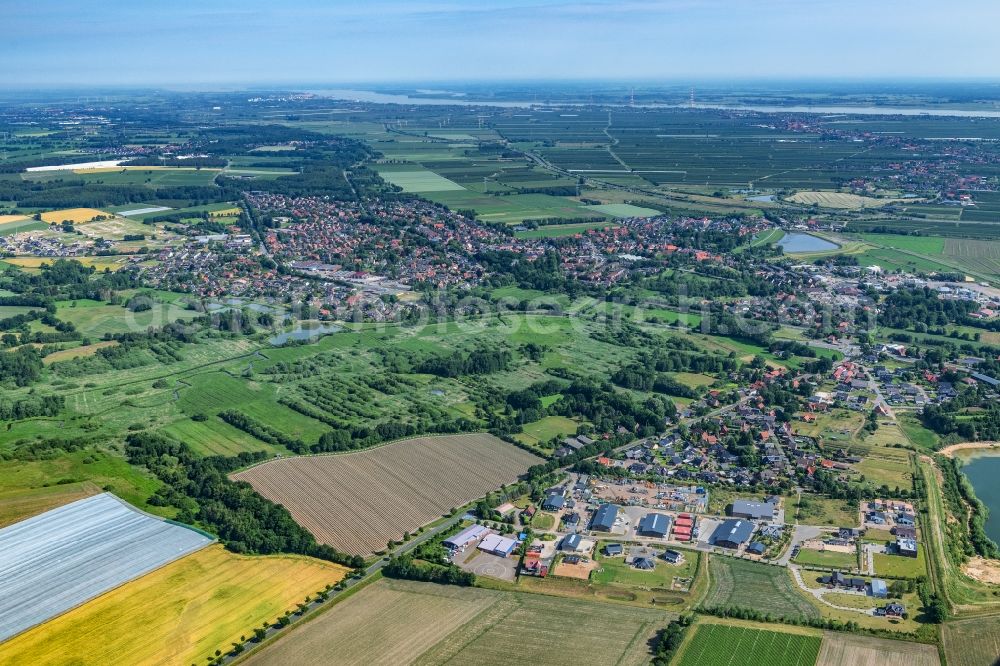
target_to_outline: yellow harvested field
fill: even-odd
[[[81,257],[76,257],[73,259],[86,266],[92,267],[99,271],[102,271],[106,268],[116,271],[125,265],[128,257],[121,255],[117,257],[107,256]]]
[[[117,270],[123,266],[126,258],[121,256],[116,257],[110,256],[84,257],[70,257],[66,258],[77,261],[86,266],[91,266],[99,271],[103,271],[106,267],[112,270]],[[22,256],[3,259],[3,262],[23,268],[28,269],[36,269],[45,263],[50,265],[58,259],[53,257],[37,257]]]
[[[28,219],[28,216],[24,215],[0,215],[0,226],[8,223],[19,222]]]
[[[84,345],[54,352],[48,355],[43,358],[43,363],[48,364],[60,361],[69,360],[78,357],[84,357],[91,356],[97,352],[101,348],[118,345],[118,341],[113,340],[111,341],[103,341],[88,345]]]
[[[301,556],[248,557],[233,554],[215,544],[107,593],[63,615],[0,644],[0,663],[10,666],[25,665],[124,666],[204,663],[218,649],[226,650],[243,635],[251,636],[253,629],[293,608],[307,597],[344,578],[344,567]]]
[[[233,475],[234,480],[247,481],[263,496],[286,507],[297,522],[314,534],[319,541],[351,554],[366,555],[386,548],[388,540],[396,540],[450,511],[513,481],[541,459],[489,434],[471,434],[412,438],[360,452],[272,460]]]
[[[79,224],[89,222],[100,216],[110,217],[111,214],[103,211],[91,208],[73,208],[41,213],[42,220],[49,223],[59,223],[68,220],[75,224]]]
[[[51,264],[55,259],[47,257],[12,257],[3,259],[3,262],[16,266],[29,269],[38,268],[43,264]]]
[[[940,662],[937,649],[931,645],[867,637],[842,633],[825,632],[816,666],[939,666]]]
[[[786,198],[787,201],[804,205],[811,205],[815,204],[821,207],[843,209],[857,209],[865,207],[880,207],[900,200],[897,199],[881,199],[847,193],[819,191],[803,191]]]

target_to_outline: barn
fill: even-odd
[[[508,557],[514,551],[517,546],[517,542],[513,539],[494,534],[490,534],[481,541],[478,547],[482,551],[502,557]]]
[[[748,542],[754,530],[754,524],[750,521],[739,519],[730,519],[721,523],[716,529],[712,537],[712,544],[726,548],[737,549],[744,544]]]
[[[444,540],[443,545],[452,550],[460,550],[473,543],[483,536],[488,531],[485,527],[478,525],[473,525],[455,535]]]
[[[648,513],[640,521],[637,527],[637,534],[654,537],[665,538],[669,532],[671,522],[669,516],[659,513]]]
[[[613,528],[618,515],[618,507],[612,504],[604,504],[595,512],[591,522],[591,530],[600,531],[610,532]]]

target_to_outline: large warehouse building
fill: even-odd
[[[604,504],[595,512],[591,522],[591,530],[610,532],[613,528],[618,515],[618,507],[612,504]]]
[[[759,502],[747,500],[737,500],[732,503],[731,515],[736,518],[742,518],[756,520],[773,520],[775,514],[776,508],[774,504],[769,502]]]
[[[739,519],[730,519],[721,523],[716,529],[712,537],[712,544],[718,546],[726,548],[737,549],[744,544],[748,542],[754,530],[754,524],[750,521]]]

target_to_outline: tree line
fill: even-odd
[[[156,433],[143,431],[128,434],[125,450],[129,463],[146,468],[164,484],[149,500],[150,504],[179,508],[177,519],[182,522],[201,526],[217,535],[222,543],[232,552],[256,554],[293,553],[311,556],[356,568],[364,566],[364,560],[359,556],[342,553],[327,545],[317,543],[313,535],[296,523],[287,509],[262,497],[248,483],[231,481],[227,475],[239,468],[266,458],[268,454],[261,452],[249,453],[245,452],[233,457],[214,456],[202,457],[195,454],[187,444]]]

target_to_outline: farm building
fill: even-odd
[[[909,557],[917,557],[917,548],[918,550],[917,542],[911,538],[897,538],[896,543],[896,547],[898,554]]]
[[[591,522],[591,530],[610,532],[613,528],[618,515],[619,508],[612,504],[604,504],[595,512]]]
[[[755,555],[762,556],[766,550],[766,546],[763,542],[755,541],[750,544],[746,549],[747,553]]]
[[[483,526],[479,525],[473,525],[453,536],[446,539],[442,542],[444,546],[452,550],[460,550],[473,543],[483,536],[488,529]]]
[[[870,583],[871,595],[876,598],[885,598],[889,595],[885,581],[880,579],[872,579]]]
[[[663,559],[672,564],[680,564],[684,562],[684,557],[683,553],[671,549],[667,549],[663,554]]]
[[[736,518],[741,518],[759,520],[773,520],[776,506],[772,503],[769,503],[746,500],[735,500],[732,505],[730,515]]]
[[[490,534],[481,541],[478,547],[482,551],[502,557],[508,557],[514,550],[518,546],[515,540],[495,534]]]
[[[746,520],[734,519],[728,519],[720,524],[716,529],[712,536],[711,540],[713,544],[722,547],[736,549],[748,542],[754,530],[754,524]]]
[[[621,544],[617,543],[610,543],[606,544],[603,550],[606,556],[617,556],[623,554],[623,548]]]
[[[669,532],[671,522],[669,516],[659,513],[648,513],[640,521],[637,528],[637,533],[646,536],[665,538]]]

